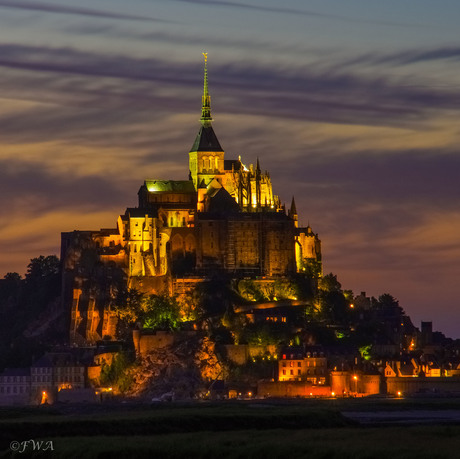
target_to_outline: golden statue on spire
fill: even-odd
[[[203,54],[205,60],[205,64],[207,61],[207,54],[209,53],[206,52],[201,53]]]

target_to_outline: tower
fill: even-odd
[[[198,200],[200,204],[200,198],[206,191],[208,186],[215,178],[221,187],[224,173],[224,151],[221,146],[212,127],[211,106],[211,99],[208,87],[207,60],[207,53],[203,53],[204,59],[204,83],[202,99],[202,105],[200,122],[201,126],[189,154],[189,164],[190,176],[193,182],[195,188],[198,192]]]
[[[291,206],[289,211],[289,215],[294,221],[296,229],[298,226],[298,216],[297,212],[296,207],[294,196],[292,198]]]

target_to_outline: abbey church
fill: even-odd
[[[116,322],[111,306],[120,285],[149,293],[181,294],[184,285],[193,284],[222,271],[235,278],[280,278],[304,270],[306,261],[321,262],[320,240],[310,227],[302,228],[298,226],[298,217],[294,199],[287,211],[273,191],[269,172],[262,171],[258,158],[255,165],[245,165],[241,159],[227,159],[212,126],[211,99],[208,88],[207,63],[205,54],[204,81],[200,128],[189,153],[189,166],[183,175],[189,179],[180,181],[153,179],[145,180],[138,192],[138,207],[127,209],[118,219],[116,228],[96,231],[77,231],[62,233],[61,258],[63,265],[63,305],[71,311],[70,341],[74,344],[90,344],[105,337],[114,337]]]

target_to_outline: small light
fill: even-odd
[[[332,397],[335,397],[335,392],[333,392],[331,393]]]

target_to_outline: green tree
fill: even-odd
[[[399,305],[399,301],[394,297],[391,294],[385,293],[381,295],[380,295],[376,304],[378,308],[385,310],[389,310],[397,308],[401,309]]]
[[[40,255],[39,257],[31,259],[31,260],[27,268],[27,271],[25,276],[26,282],[34,282],[38,281],[58,275],[60,271],[60,263],[58,258],[54,255],[46,256]]]
[[[18,273],[14,272],[8,272],[4,277],[3,281],[0,282],[0,311],[9,307],[14,307],[17,303],[23,282],[22,278]]]
[[[174,330],[178,329],[181,320],[180,307],[176,299],[167,295],[150,295],[144,299],[144,311],[142,319],[144,328],[149,328],[167,330]]]
[[[329,273],[321,278],[319,281],[318,285],[318,289],[321,291],[330,292],[342,292],[340,283],[337,279],[337,276],[332,273]]]
[[[319,279],[321,278],[322,268],[322,263],[314,258],[304,258],[301,268],[303,269],[303,272],[307,278],[314,279]]]
[[[329,323],[340,324],[346,324],[350,318],[350,302],[345,296],[340,283],[337,279],[337,276],[330,273],[319,280],[318,287],[318,293],[316,299],[316,303],[320,312],[321,317]],[[352,293],[345,291],[348,298],[353,298]]]
[[[119,291],[113,306],[115,312],[118,318],[117,327],[117,335],[118,339],[128,340],[131,336],[132,330],[136,322],[140,321],[144,311],[144,302],[145,298],[144,294],[135,289],[125,289]]]
[[[111,365],[103,364],[101,369],[100,382],[102,386],[116,386],[122,393],[127,391],[132,382],[132,378],[128,370],[133,364],[133,360],[126,352],[120,352],[113,360]]]

